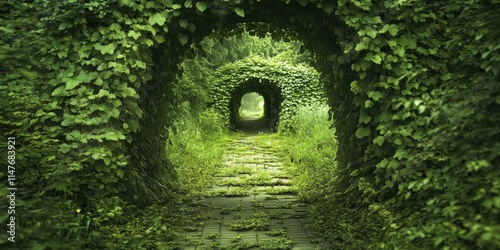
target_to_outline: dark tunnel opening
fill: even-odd
[[[229,105],[230,113],[230,120],[231,128],[236,131],[242,131],[247,133],[270,132],[276,132],[280,116],[280,107],[283,100],[280,88],[271,82],[260,79],[252,79],[242,84],[231,93],[231,100]],[[260,116],[245,116],[241,114],[242,97],[250,93],[256,93],[263,97],[263,114]]]

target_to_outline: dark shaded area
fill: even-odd
[[[276,130],[268,125],[271,123],[270,118],[263,117],[257,118],[250,118],[246,117],[239,120],[237,126],[236,130],[244,132],[248,134],[256,134],[261,132],[264,133],[269,133],[276,132]]]
[[[231,99],[229,107],[230,111],[230,125],[232,129],[236,131],[253,132],[276,132],[280,113],[280,105],[283,100],[280,88],[273,83],[260,79],[251,79],[237,87],[231,94]],[[255,92],[261,95],[264,99],[265,104],[264,107],[264,116],[257,119],[239,117],[239,109],[241,105],[241,99],[245,94],[251,92]]]

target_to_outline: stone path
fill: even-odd
[[[284,169],[278,155],[269,146],[265,146],[273,141],[261,141],[260,146],[255,142],[259,135],[246,135],[246,136],[231,142],[229,148],[225,154],[223,166],[216,176],[216,184],[207,190],[206,194],[210,217],[193,227],[193,232],[186,232],[181,236],[180,249],[191,249],[196,250],[207,249],[226,249],[230,250],[245,249],[283,250],[288,249],[320,249],[320,241],[307,224],[306,204],[300,202],[294,189],[291,185],[291,178]]]

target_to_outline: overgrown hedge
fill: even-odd
[[[256,26],[255,32],[275,31],[278,37],[292,30],[316,56],[317,67],[328,84],[327,89],[339,136],[338,172],[325,199],[323,215],[329,216],[323,225],[332,244],[340,248],[458,249],[477,248],[494,249],[500,246],[499,89],[500,50],[497,24],[500,8],[498,0],[456,2],[448,1],[293,0],[275,1],[199,1],[185,0],[51,1],[39,0],[22,2],[7,0],[1,3],[2,18],[0,90],[2,136],[17,136],[18,171],[19,186],[57,199],[69,209],[83,207],[83,212],[104,222],[124,219],[110,214],[127,201],[144,204],[154,202],[156,194],[173,188],[172,168],[167,165],[164,152],[166,130],[173,104],[168,102],[173,95],[170,84],[189,45],[197,42],[214,30],[233,32],[238,22],[264,22],[270,26]],[[18,242],[47,242],[46,236],[74,239],[76,233],[45,220],[48,212],[23,219],[21,226],[39,225]],[[76,213],[71,217],[63,209],[64,221],[85,224]],[[42,207],[42,199],[27,199],[26,207]]]
[[[253,55],[244,59],[220,67],[208,80],[210,96],[209,103],[222,113],[225,118],[229,120],[231,109],[231,99],[234,95],[234,91],[243,84],[250,81],[254,82],[253,87],[256,91],[263,89],[264,84],[272,85],[279,90],[280,95],[275,98],[282,100],[279,107],[280,116],[279,123],[286,124],[299,107],[308,105],[325,103],[324,91],[319,81],[319,74],[314,68],[304,65],[291,65],[290,63],[281,61],[277,58],[269,58]]]

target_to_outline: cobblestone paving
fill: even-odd
[[[210,209],[210,218],[197,225],[201,225],[193,232],[186,232],[181,236],[185,239],[181,244],[181,249],[191,249],[195,250],[208,249],[265,249],[269,250],[294,249],[321,249],[321,241],[314,233],[308,225],[306,210],[306,204],[299,201],[296,192],[291,185],[292,180],[285,171],[278,155],[274,153],[270,147],[258,146],[255,141],[256,135],[248,135],[230,143],[229,148],[225,154],[223,166],[217,176],[217,184],[208,189],[206,193],[206,200]]]

